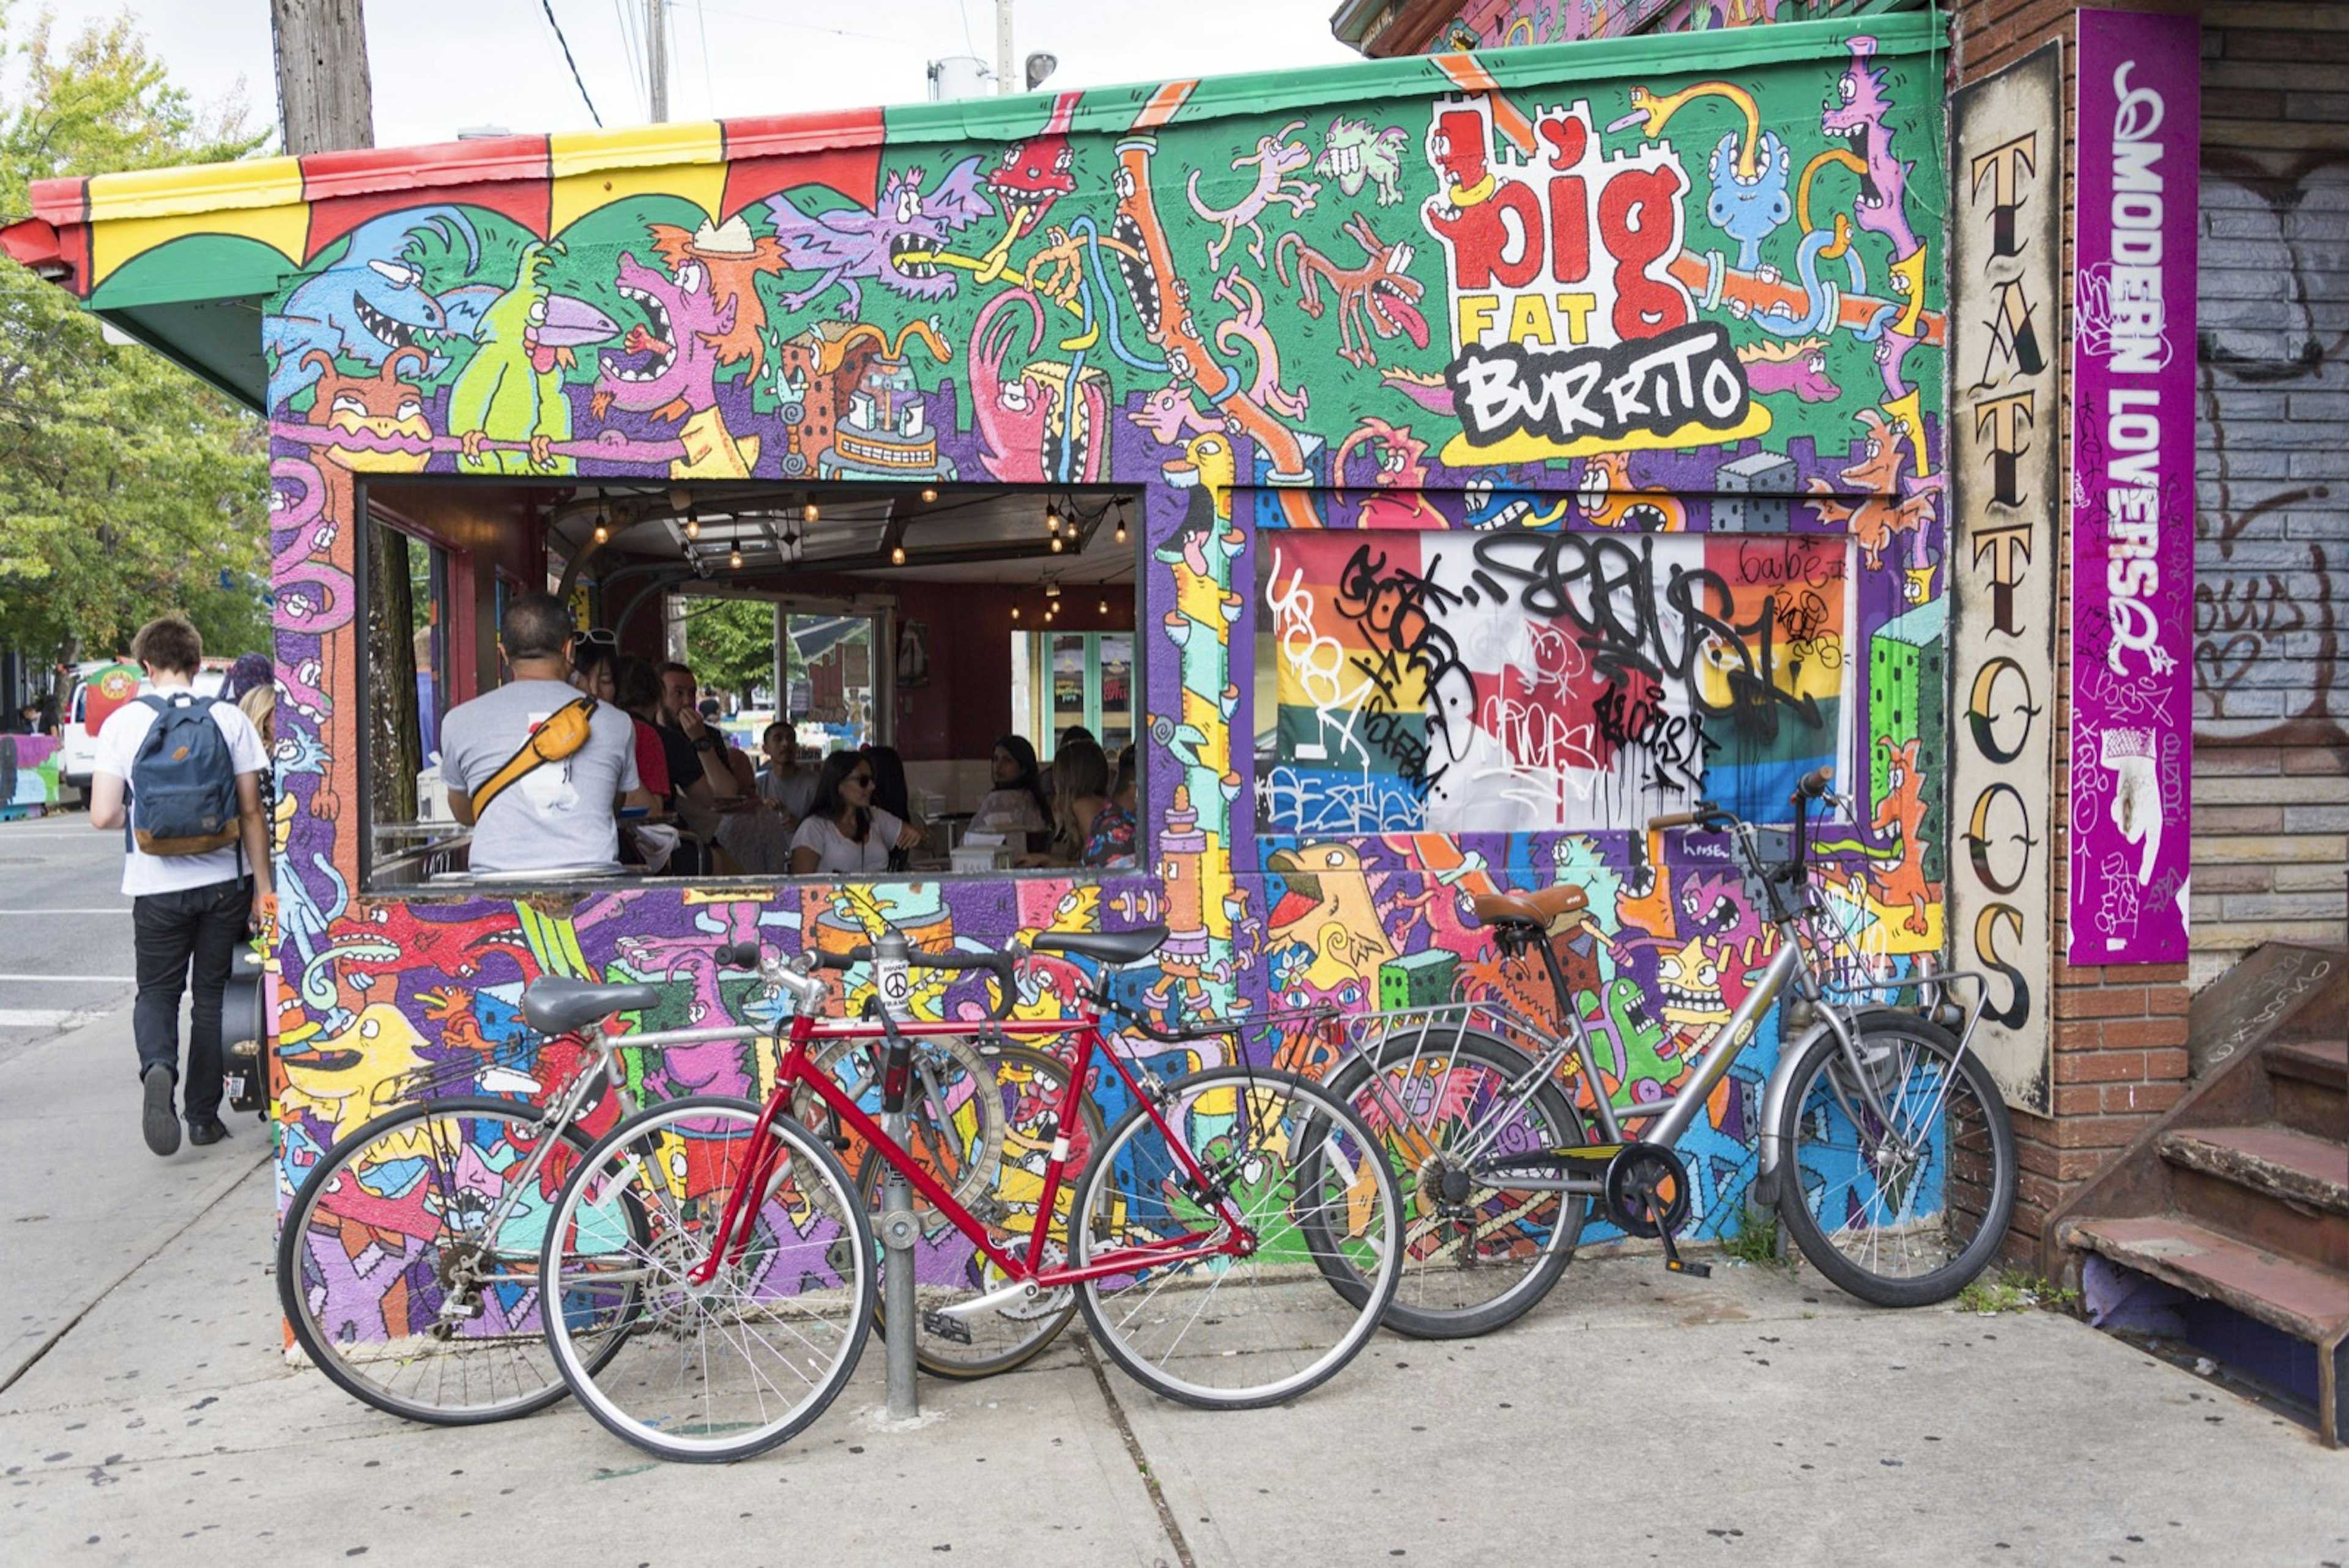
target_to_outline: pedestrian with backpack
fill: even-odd
[[[138,990],[132,1018],[143,1097],[142,1129],[149,1147],[160,1157],[175,1153],[181,1139],[175,1088],[191,1144],[209,1146],[230,1136],[218,1115],[222,1096],[222,1008],[234,952],[272,898],[269,838],[258,783],[270,760],[252,722],[233,704],[196,695],[191,687],[202,656],[201,635],[176,613],[147,623],[134,637],[130,649],[151,691],[109,715],[97,739],[90,801],[93,826],[126,834],[123,892],[132,898]],[[193,992],[192,1031],[181,1075],[178,1025],[181,994]]]

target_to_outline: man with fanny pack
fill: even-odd
[[[614,869],[619,865],[616,807],[652,805],[636,769],[634,722],[619,709],[579,693],[568,680],[574,624],[567,608],[551,594],[519,595],[509,603],[500,625],[501,649],[512,677],[507,684],[451,710],[441,722],[441,770],[452,815],[473,828],[469,867],[480,876]]]

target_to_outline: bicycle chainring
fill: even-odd
[[[1686,1167],[1675,1151],[1660,1144],[1634,1141],[1626,1143],[1609,1162],[1603,1180],[1603,1197],[1609,1219],[1630,1235],[1648,1240],[1682,1229],[1691,1214],[1690,1183]]]

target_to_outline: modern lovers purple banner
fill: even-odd
[[[2078,13],[2077,167],[2075,221],[2069,961],[2080,965],[2183,961],[2186,956],[2189,855],[2195,329],[2199,32],[2196,17],[2085,9]]]

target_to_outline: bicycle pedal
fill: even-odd
[[[1666,1265],[1667,1271],[1697,1278],[1711,1278],[1712,1270],[1709,1264],[1674,1258],[1667,1260]]]
[[[973,1344],[973,1335],[968,1326],[957,1319],[934,1310],[922,1312],[918,1319],[924,1331],[936,1336],[966,1345]]]

